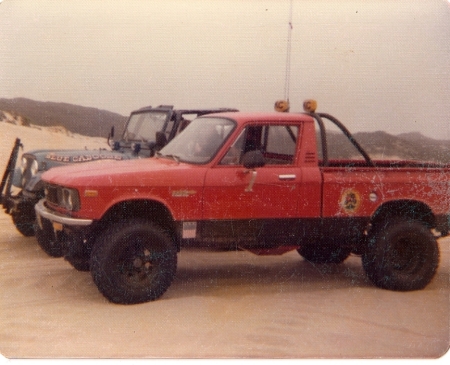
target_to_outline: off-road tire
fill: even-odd
[[[35,222],[34,227],[35,234],[39,245],[45,253],[52,257],[63,257],[63,243],[59,241],[55,235],[51,222],[47,219],[41,218],[42,226],[42,230],[37,222]]]
[[[65,260],[69,262],[73,268],[74,268],[78,271],[80,271],[85,272],[90,271],[90,258],[88,257],[82,257],[64,256]]]
[[[351,251],[351,247],[340,246],[336,244],[330,243],[316,243],[302,246],[298,250],[299,254],[306,260],[312,263],[325,264],[339,264],[343,262],[350,255]]]
[[[171,284],[175,274],[177,265],[177,250],[173,241],[163,229],[151,222],[141,219],[134,219],[129,221],[112,226],[98,236],[91,253],[90,268],[92,277],[100,292],[111,302],[123,304],[132,304],[150,301],[157,299],[166,291]]]
[[[399,218],[395,218],[376,227],[368,238],[368,245],[362,257],[363,266],[368,277],[378,287],[391,290],[402,291],[421,290],[431,281],[435,274],[439,263],[439,249],[436,239],[425,225],[418,221]]]
[[[19,212],[12,212],[11,214],[12,220],[16,228],[23,236],[27,237],[31,237],[35,235],[34,224],[35,219],[35,215],[31,213],[18,211]]]

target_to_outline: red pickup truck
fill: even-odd
[[[432,279],[439,265],[439,251],[436,237],[449,235],[450,217],[450,166],[433,163],[392,160],[372,160],[344,126],[333,116],[313,111],[306,102],[305,113],[246,113],[240,112],[218,113],[197,118],[153,158],[124,161],[103,161],[52,169],[43,174],[46,197],[34,206],[40,226],[49,226],[65,240],[66,259],[79,269],[90,270],[94,281],[101,293],[109,300],[116,303],[137,303],[157,299],[167,290],[173,280],[177,265],[177,252],[184,247],[240,248],[259,254],[280,254],[296,249],[305,260],[316,263],[342,263],[352,252],[362,256],[362,264],[370,280],[378,287],[402,291],[423,289]],[[328,148],[327,140],[333,132],[328,123],[345,135],[355,152],[350,157],[342,158]]]

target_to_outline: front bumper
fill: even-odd
[[[62,245],[63,256],[72,263],[80,259],[84,262],[89,259],[93,241],[92,231],[95,225],[93,220],[89,219],[79,219],[66,216],[47,208],[44,203],[46,199],[41,199],[34,207],[38,224],[41,230],[45,231],[49,234],[54,234],[57,239],[61,241]]]
[[[69,217],[59,213],[51,210],[46,207],[44,203],[46,199],[41,199],[35,206],[35,210],[38,221],[39,222],[40,217],[44,218],[52,222],[54,226],[58,224],[69,227],[83,227],[90,226],[94,221],[90,219],[84,219]]]

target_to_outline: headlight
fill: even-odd
[[[33,161],[30,168],[31,174],[33,177],[38,171],[38,164],[37,160],[33,160]]]
[[[21,160],[21,164],[20,168],[22,173],[23,174],[27,167],[28,163],[27,159],[24,157],[23,156]]]
[[[60,203],[60,205],[68,210],[74,211],[79,210],[79,198],[78,191],[73,189],[63,188],[62,189],[62,200]]]
[[[25,187],[28,183],[37,173],[39,169],[39,165],[37,160],[33,156],[27,155],[29,156],[23,156],[21,159],[21,165],[20,167],[22,175],[22,187]]]
[[[46,199],[50,202],[59,206],[67,210],[76,211],[80,209],[80,202],[79,195],[77,190],[53,185],[48,185],[45,190],[46,195]]]
[[[33,158],[22,157],[21,162],[21,166],[20,166],[22,173],[23,174],[28,172],[33,176],[38,172],[39,166],[37,160]]]
[[[74,193],[76,193],[72,190],[67,189],[63,189],[63,205],[69,210],[73,210],[75,202],[74,201]]]

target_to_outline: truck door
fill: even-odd
[[[299,125],[269,125],[252,125],[244,129],[218,164],[209,170],[206,175],[204,193],[203,210],[209,236],[221,235],[220,231],[227,231],[222,233],[229,236],[233,229],[236,236],[256,236],[270,227],[278,226],[278,236],[283,236],[282,231],[289,235],[285,229],[281,229],[281,225],[296,217],[298,213],[299,194],[300,184],[302,177],[301,169],[296,166],[296,153],[300,130]],[[242,164],[242,157],[247,151],[261,150],[265,160],[265,166],[247,170]],[[219,225],[222,229],[216,229]]]

